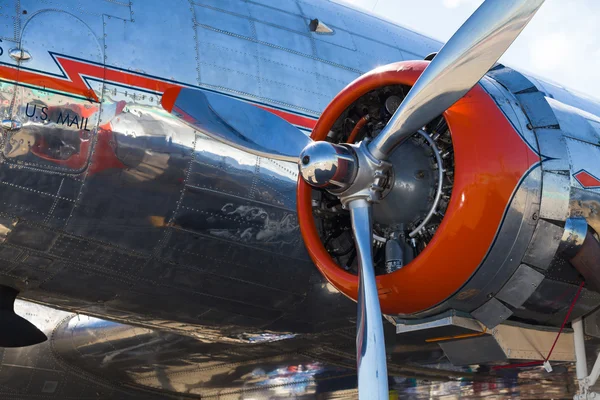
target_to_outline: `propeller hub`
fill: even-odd
[[[356,156],[352,148],[323,141],[318,141],[310,144],[304,148],[300,155],[298,163],[301,176],[307,183],[314,187],[321,189],[326,189],[332,192],[341,192],[345,190],[353,183],[357,170]]]

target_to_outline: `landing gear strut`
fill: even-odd
[[[580,317],[572,322],[572,326],[574,333],[574,342],[576,362],[576,374],[579,385],[579,394],[574,396],[574,400],[583,400],[600,399],[600,394],[595,392],[590,391],[590,389],[597,381],[600,375],[600,353],[598,356],[590,374],[588,376],[587,361],[584,340],[584,331],[582,319]]]

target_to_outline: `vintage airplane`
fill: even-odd
[[[544,0],[486,0],[445,45],[341,3],[322,0],[3,0],[0,6],[0,115],[2,119],[2,160],[0,164],[0,395],[2,399],[192,398],[213,399],[475,397],[593,398],[600,362],[588,372],[586,353],[597,352],[600,341],[600,102],[496,63],[541,6]]]

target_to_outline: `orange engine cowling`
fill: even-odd
[[[383,314],[406,315],[421,313],[432,308],[453,296],[460,299],[479,295],[479,289],[465,289],[465,285],[479,268],[488,255],[496,239],[508,209],[521,182],[531,168],[540,162],[540,158],[506,117],[495,101],[481,85],[477,85],[466,95],[443,114],[451,134],[454,150],[454,181],[451,195],[444,217],[433,238],[416,258],[402,268],[394,272],[377,276],[377,285]],[[325,109],[312,134],[313,140],[324,140],[343,112],[365,94],[384,86],[397,85],[412,86],[428,64],[425,60],[391,64],[374,70],[362,76],[343,89]],[[313,261],[330,283],[349,297],[357,299],[358,277],[340,267],[325,249],[316,227],[311,200],[312,188],[299,178],[297,199],[299,220],[302,236]]]

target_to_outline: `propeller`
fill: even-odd
[[[353,233],[358,256],[360,270],[357,327],[357,360],[360,399],[388,399],[386,356],[381,315],[372,256],[372,203],[378,201],[383,188],[381,184],[390,165],[385,160],[400,143],[446,110],[462,97],[483,77],[521,32],[545,0],[486,0],[461,27],[435,57],[409,92],[382,132],[368,144],[365,140],[358,145],[338,145],[327,142],[314,142],[295,127],[264,110],[247,103],[204,90],[187,88],[173,88],[165,91],[162,101],[163,107],[189,125],[215,139],[256,155],[287,161],[297,161],[302,178],[313,187],[326,190],[338,196],[344,206],[350,210]]]
[[[208,136],[241,150],[260,156],[285,161],[295,162],[303,149],[312,142],[310,138],[283,119],[265,110],[258,108],[251,104],[209,91],[178,87],[173,87],[165,91],[161,101],[163,108],[196,129]]]
[[[387,367],[382,318],[377,289],[373,263],[372,246],[372,208],[370,203],[364,199],[357,199],[349,203],[351,218],[359,265],[359,280],[357,330],[356,338],[357,360],[359,395],[361,399],[389,399]]]
[[[378,159],[385,159],[400,143],[446,110],[467,93],[485,74],[492,67],[518,36],[545,0],[487,0],[477,9],[442,48],[416,82],[381,133],[370,143],[369,149]]]

